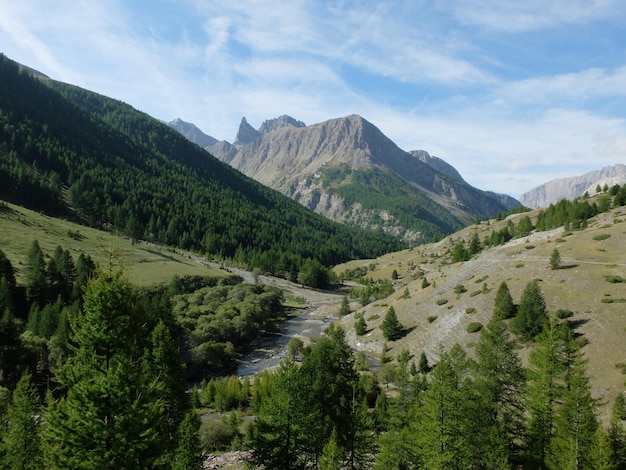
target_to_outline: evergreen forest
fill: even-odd
[[[114,231],[131,237],[186,249],[295,280],[298,276],[306,282],[324,284],[328,273],[324,268],[350,259],[372,257],[401,248],[402,244],[392,236],[365,231],[332,222],[307,210],[292,200],[251,180],[188,141],[171,128],[123,103],[68,84],[35,78],[19,69],[17,64],[2,55],[0,64],[0,198],[39,211],[76,220],[93,227]]]

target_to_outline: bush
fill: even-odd
[[[471,314],[475,312],[477,310],[473,307],[467,307],[465,311],[467,315],[468,314]]]
[[[471,322],[467,327],[466,331],[469,333],[473,333],[478,332],[483,328],[483,324],[479,322]]]
[[[448,301],[448,300],[444,298],[443,298],[436,300],[437,305],[444,305],[449,302]]]
[[[459,284],[457,284],[454,288],[454,292],[457,294],[461,294],[467,292],[467,290],[463,285]]]
[[[428,323],[431,323],[435,321],[438,317],[436,315],[432,315],[427,318]]]
[[[555,313],[556,318],[561,319],[569,318],[573,316],[573,312],[571,310],[563,309],[558,309]]]
[[[593,237],[593,240],[598,241],[602,241],[608,239],[612,235],[604,233],[606,234],[600,234]]]

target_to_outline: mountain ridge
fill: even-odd
[[[616,184],[621,185],[626,183],[626,165],[620,164],[615,164],[577,176],[568,178],[557,178],[540,185],[521,195],[519,199],[522,204],[531,208],[547,207],[551,204],[556,204],[559,200],[566,199],[571,200],[586,193],[595,194],[597,186],[604,187],[605,185],[612,186]]]
[[[335,220],[393,233],[408,241],[423,241],[436,232],[443,235],[455,228],[518,206],[519,202],[508,196],[500,196],[471,187],[452,166],[422,150],[409,152],[402,150],[369,121],[358,115],[354,114],[309,125],[288,116],[265,121],[257,131],[243,117],[234,144],[222,141],[205,148],[213,155],[260,182],[279,191],[318,213]],[[357,190],[351,181],[334,181],[332,186],[319,181],[321,174],[342,166],[349,168],[353,176],[355,171],[378,174],[374,177],[384,186],[381,179],[387,179],[387,186],[394,185],[414,202],[431,199],[436,205],[420,203],[399,212],[394,209],[395,201],[388,208],[380,201],[367,204],[357,198],[348,203],[339,193],[348,191],[344,185],[349,185],[352,191],[367,192],[372,189],[362,182]],[[391,183],[393,174],[401,179]],[[449,221],[450,217],[457,220],[454,224]],[[390,194],[381,194],[383,199]]]

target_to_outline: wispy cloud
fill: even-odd
[[[81,0],[66,2],[0,0],[0,43],[7,55],[54,77],[115,97],[164,120],[182,116],[217,138],[233,140],[242,115],[257,127],[263,120],[287,113],[310,124],[354,113],[362,114],[406,150],[421,148],[450,162],[475,186],[517,195],[553,177],[569,176],[624,160],[626,144],[625,101],[626,66],[616,51],[624,51],[618,20],[626,15],[626,4],[618,0],[568,0],[540,1],[458,0],[391,2],[364,0],[357,2],[253,0],[195,0],[140,2]]]

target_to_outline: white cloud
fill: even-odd
[[[619,16],[620,12],[624,13],[624,3],[618,0],[526,0],[522,1],[510,0],[452,0],[450,3],[459,22],[506,33],[534,31],[564,24],[574,24],[596,19]]]

